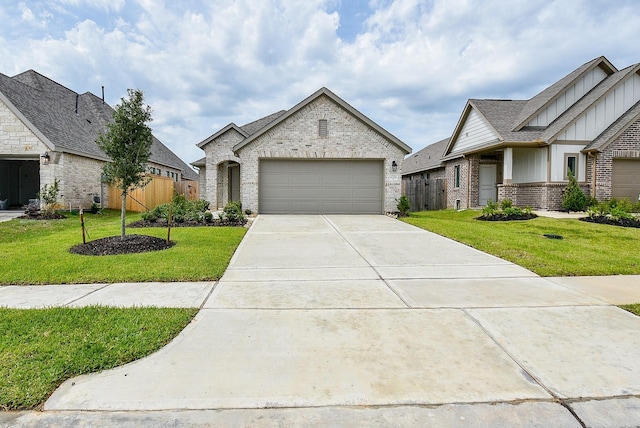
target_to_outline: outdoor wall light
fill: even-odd
[[[393,160],[391,165],[392,167],[392,171],[396,172],[398,167],[398,166],[395,160]]]
[[[45,152],[45,153],[41,155],[42,160],[43,158],[43,163],[44,165],[48,165],[50,161],[50,156],[48,152]]]

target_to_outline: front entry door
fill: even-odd
[[[489,200],[496,202],[497,200],[497,164],[481,164],[479,167],[479,206],[486,206]]]

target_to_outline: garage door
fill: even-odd
[[[640,159],[615,159],[613,162],[612,187],[612,196],[618,198],[629,198],[633,201],[637,201],[640,194]]]
[[[259,211],[264,214],[383,214],[383,161],[331,160],[260,160]]]

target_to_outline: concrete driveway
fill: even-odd
[[[404,424],[429,421],[437,426],[467,419],[481,425],[498,421],[510,426],[560,426],[576,426],[605,417],[614,427],[640,417],[640,319],[603,301],[539,277],[525,269],[450,240],[384,216],[258,216],[236,252],[226,272],[192,323],[171,344],[145,359],[115,369],[66,381],[45,404],[45,411],[167,411],[179,409],[208,411],[216,421],[271,421],[287,424],[329,420],[348,425],[356,421],[375,424],[382,421]]]

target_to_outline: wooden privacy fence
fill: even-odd
[[[175,192],[186,195],[187,199],[194,200],[198,199],[198,183],[194,181],[187,181],[175,182],[171,178],[152,175],[151,180],[144,188],[139,188],[132,191],[127,195],[126,208],[128,211],[143,212],[154,208],[159,205],[166,203],[170,203]],[[108,208],[115,209],[121,209],[121,190],[110,185],[109,190],[109,201]]]
[[[408,198],[411,205],[411,211],[435,210],[446,209],[446,184],[444,179],[416,179],[403,181],[403,194]]]

